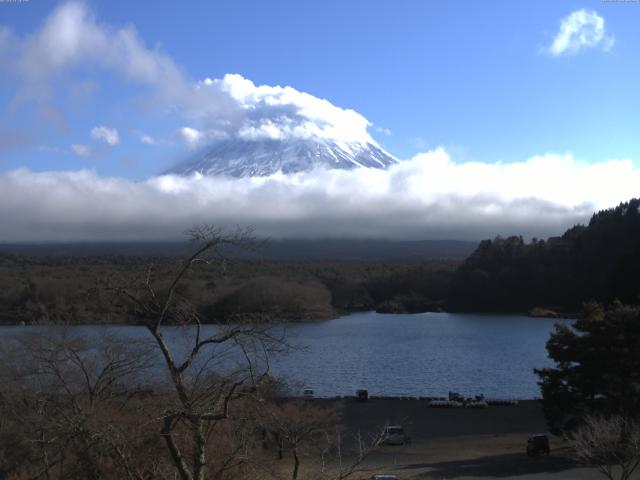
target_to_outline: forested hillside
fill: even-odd
[[[192,271],[181,286],[180,295],[187,296],[206,322],[253,321],[299,321],[324,319],[359,310],[410,312],[424,311],[443,306],[450,279],[459,263],[455,261],[395,262],[274,262],[242,260],[224,263],[224,269],[200,265]],[[167,280],[181,266],[181,259],[172,257],[96,256],[78,257],[30,257],[0,254],[0,323],[57,324],[135,323],[133,305],[114,293],[121,286],[144,288],[149,270],[159,293],[166,287]]]
[[[640,302],[640,199],[633,199],[614,208],[595,213],[587,226],[576,226],[568,230],[560,237],[552,237],[546,240],[533,239],[529,244],[520,237],[498,238],[481,242],[477,249],[459,268],[453,278],[448,304],[450,309],[462,311],[505,311],[522,312],[538,307],[564,312],[578,312],[583,303],[590,300],[609,302],[616,298],[626,303],[634,304]]]

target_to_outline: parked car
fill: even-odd
[[[542,453],[549,455],[550,451],[549,441],[547,435],[540,434],[529,437],[527,441],[526,452],[528,456],[536,456]]]
[[[464,403],[464,407],[467,408],[488,408],[489,406],[487,402],[483,400],[481,401],[473,400],[469,400]]]
[[[374,474],[371,478],[371,480],[399,480],[399,479],[396,475],[388,474]]]
[[[406,435],[402,426],[387,426],[384,430],[381,443],[385,445],[403,445],[409,443],[409,439]]]
[[[356,393],[356,400],[359,402],[367,402],[368,400],[368,391],[365,389],[358,389]]]
[[[306,387],[302,390],[302,393],[303,397],[308,398],[313,398],[314,396],[314,392],[312,388]]]
[[[517,406],[519,402],[515,399],[495,398],[488,398],[490,399],[485,399],[485,400],[489,406]]]
[[[434,408],[459,408],[463,407],[463,403],[462,402],[446,400],[431,400],[429,403],[429,407]]]

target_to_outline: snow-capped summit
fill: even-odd
[[[194,174],[211,175],[225,175],[237,177],[258,176],[265,176],[280,172],[287,174],[312,170],[316,168],[333,169],[348,169],[363,167],[383,169],[399,161],[375,143],[354,141],[350,142],[317,137],[310,138],[264,139],[227,139],[217,141],[195,154],[184,162],[169,170],[165,174],[190,175]]]
[[[226,75],[221,79],[205,79],[196,86],[203,105],[215,107],[211,113],[202,115],[204,130],[186,126],[179,130],[179,136],[190,148],[199,148],[189,159],[164,173],[183,175],[225,175],[238,177],[265,176],[281,172],[286,174],[307,171],[318,168],[331,169],[350,169],[358,167],[385,168],[399,161],[381,148],[368,132],[371,123],[356,111],[335,106],[329,101],[289,87],[257,85],[239,75]]]

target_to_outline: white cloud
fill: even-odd
[[[120,139],[118,131],[114,128],[103,126],[97,126],[92,129],[90,133],[92,137],[97,140],[101,141],[111,146],[114,146],[120,144]]]
[[[149,145],[155,145],[158,143],[156,139],[149,135],[145,134],[140,134],[139,138],[141,142],[141,143]]]
[[[162,145],[167,145],[169,142],[151,135],[143,131],[135,129],[137,130],[132,130],[132,132],[139,140],[142,144],[155,146]]]
[[[235,122],[230,122],[231,133],[236,132],[240,138],[247,139],[266,138],[275,139],[321,137],[347,142],[375,143],[367,131],[370,122],[354,110],[337,107],[328,101],[290,87],[257,85],[238,74],[226,74],[223,79],[207,79],[199,84],[202,90],[217,89],[228,94],[238,105],[240,115],[236,115]]]
[[[88,157],[92,155],[93,153],[91,149],[87,146],[82,144],[72,144],[71,147],[72,152],[78,156],[84,157]]]
[[[199,109],[198,103],[203,99],[194,94],[194,85],[170,57],[161,51],[147,48],[133,27],[115,27],[98,22],[93,12],[82,2],[71,1],[60,5],[48,16],[40,29],[28,35],[19,37],[5,27],[0,29],[0,59],[7,57],[0,68],[19,77],[21,86],[17,96],[20,100],[34,100],[43,102],[50,101],[52,80],[71,71],[94,72],[96,68],[114,72],[126,81],[149,87],[152,91],[154,104],[159,103],[165,108],[177,109],[186,113]],[[10,59],[7,53],[10,49]]]
[[[3,226],[0,241],[41,240],[110,240],[179,238],[184,230],[197,223],[214,223],[225,226],[254,225],[260,234],[275,237],[360,237],[410,239],[478,239],[511,234],[539,237],[558,234],[575,223],[587,221],[594,210],[613,206],[634,196],[640,183],[640,170],[627,160],[602,162],[594,165],[583,164],[569,155],[549,154],[510,164],[455,163],[444,150],[438,149],[393,166],[388,170],[367,169],[319,171],[290,175],[242,179],[162,176],[142,182],[100,177],[88,171],[36,173],[21,169],[0,175],[0,222]]]
[[[287,86],[256,85],[240,75],[229,74],[220,79],[205,79],[199,82],[191,78],[165,53],[146,47],[133,27],[116,27],[99,22],[92,11],[83,3],[73,1],[62,4],[49,15],[40,29],[26,36],[17,36],[7,29],[0,29],[0,43],[10,44],[13,61],[0,63],[0,68],[20,78],[18,99],[52,103],[54,80],[70,72],[94,73],[97,69],[116,73],[124,81],[145,86],[151,95],[148,104],[178,114],[202,131],[201,140],[238,136],[245,139],[302,137],[319,136],[345,142],[374,142],[367,130],[372,126],[367,119],[355,111],[338,107],[326,100]]]
[[[573,12],[561,20],[560,29],[549,48],[549,53],[554,56],[558,56],[568,54],[574,54],[585,48],[599,47],[606,51],[610,49],[613,45],[615,40],[613,36],[607,35],[605,28],[605,23],[604,19],[592,10],[581,9]]]
[[[177,132],[178,138],[190,147],[196,147],[200,142],[203,138],[203,133],[197,129],[189,127],[181,127]]]

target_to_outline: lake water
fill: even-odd
[[[469,396],[482,393],[488,397],[535,398],[540,396],[533,369],[553,365],[545,352],[545,344],[556,320],[519,316],[433,313],[415,314],[381,314],[365,312],[316,323],[288,324],[286,328],[288,341],[303,348],[271,359],[272,372],[295,384],[313,387],[316,396],[352,395],[358,388],[366,388],[371,395],[410,396],[445,396],[450,389]],[[142,327],[125,327],[84,326],[72,328],[78,333],[89,335],[104,335],[106,330],[131,338],[144,338],[149,335]],[[27,331],[52,329],[56,327],[2,327],[0,331],[4,338]]]

